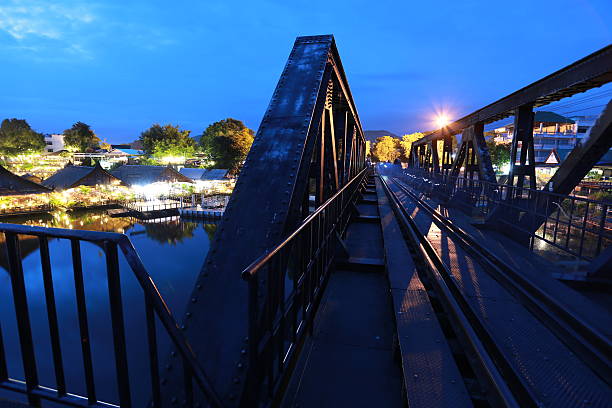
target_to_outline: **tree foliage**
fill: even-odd
[[[403,135],[401,141],[399,141],[401,157],[400,157],[402,161],[407,161],[410,153],[412,143],[413,143],[422,138],[424,134],[420,132],[414,132],[416,133],[407,134]]]
[[[69,129],[64,130],[64,143],[69,149],[84,152],[99,148],[100,139],[96,136],[94,132],[90,127],[90,126],[82,122],[77,122]]]
[[[503,166],[510,162],[511,144],[509,143],[498,143],[491,139],[487,139],[486,144],[488,149],[492,164],[497,170],[501,170]]]
[[[17,154],[38,152],[44,149],[45,144],[43,135],[32,130],[26,120],[12,118],[14,119],[4,119],[0,126],[0,153],[6,155],[13,155]]]
[[[182,130],[177,126],[169,124],[163,126],[155,124],[141,134],[140,139],[143,146],[143,151],[157,159],[162,159],[166,157],[182,157],[186,158],[191,157],[195,154],[196,148],[196,143],[194,139],[190,137],[190,130]]]
[[[200,144],[203,150],[211,160],[215,161],[215,167],[227,168],[234,172],[238,170],[241,164],[246,158],[254,139],[254,132],[245,126],[243,122],[232,118],[227,119],[216,122],[207,127],[200,138]]]
[[[377,137],[376,142],[372,148],[371,152],[372,158],[375,161],[382,162],[386,161],[391,162],[400,157],[399,140],[390,136]]]

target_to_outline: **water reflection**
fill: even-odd
[[[83,211],[33,217],[15,217],[1,222],[98,231],[121,232],[129,236],[141,259],[173,313],[180,320],[217,226],[182,220],[178,217],[144,221],[125,217],[114,218],[101,211]],[[109,402],[117,402],[113,354],[113,346],[110,320],[105,258],[103,249],[91,243],[83,243],[81,247],[91,342],[98,397]],[[49,242],[55,290],[61,334],[61,345],[69,390],[83,395],[85,391],[72,266],[69,241],[56,239]],[[125,259],[120,255],[120,267],[124,313],[127,335],[130,375],[134,397],[134,406],[144,406],[149,397],[147,348],[144,342],[145,324],[142,292]],[[35,340],[36,357],[41,383],[46,386],[55,387],[38,240],[34,237],[20,236],[20,242],[29,308]],[[3,235],[0,241],[0,325],[7,355],[10,377],[23,380],[23,369],[21,364],[16,322]],[[169,341],[159,329],[159,356],[164,361]]]

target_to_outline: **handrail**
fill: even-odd
[[[401,172],[403,181],[421,186],[425,184],[443,187],[433,189],[433,193],[449,200],[459,193],[467,194],[469,199],[461,201],[462,206],[466,205],[477,211],[490,222],[501,222],[508,227],[503,229],[529,240],[529,250],[534,250],[536,240],[561,250],[579,259],[589,260],[595,258],[611,242],[609,210],[612,206],[610,202],[600,201],[578,196],[568,196],[548,191],[495,183],[484,180],[471,179],[463,177],[437,174],[415,169]]]
[[[248,282],[248,320],[249,358],[246,387],[248,401],[268,401],[262,405],[277,405],[296,362],[307,334],[312,331],[313,320],[327,283],[336,252],[336,244],[343,235],[351,216],[350,206],[356,201],[368,168],[361,171],[336,193],[322,204],[311,214],[288,236],[245,268],[240,276]],[[268,273],[264,276],[258,273],[263,270]],[[258,396],[265,392],[263,399]]]
[[[77,230],[0,223],[0,232],[4,233],[7,238],[7,244],[9,236],[16,241],[19,234],[38,237],[46,240],[50,238],[69,239],[72,243],[82,241],[103,244],[109,260],[109,253],[113,252],[116,256],[116,250],[108,249],[115,245],[119,247],[144,293],[147,306],[153,309],[163,325],[172,342],[177,349],[191,374],[212,406],[219,407],[223,406],[220,398],[214,389],[204,370],[198,362],[194,352],[186,338],[180,329],[168,306],[164,300],[129,238],[124,234],[108,232]],[[118,272],[118,265],[116,257],[112,265],[106,264],[109,271],[109,288],[111,285],[110,276]],[[16,259],[15,255],[7,245],[9,259]],[[39,384],[34,384],[29,390],[40,388]],[[45,245],[47,261],[48,259],[48,245]],[[12,266],[11,275],[15,272]],[[0,357],[4,351],[0,350]],[[64,392],[63,395],[71,395]]]
[[[354,183],[358,180],[361,180],[363,175],[369,169],[365,168],[352,179],[336,193],[317,208],[313,213],[306,217],[302,223],[294,232],[289,235],[280,243],[273,247],[270,251],[266,252],[244,269],[241,275],[243,279],[248,280],[270,259],[275,255],[286,245],[293,239],[303,230],[307,227],[307,225],[329,206],[331,202],[332,202]]]

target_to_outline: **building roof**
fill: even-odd
[[[222,180],[227,179],[228,169],[215,169],[193,168],[181,168],[180,173],[194,180]]]
[[[563,116],[553,112],[547,111],[534,111],[534,124],[538,122],[551,123],[574,124],[575,122],[574,120]],[[500,130],[506,128],[513,128],[515,123],[511,122],[502,126],[498,126],[495,130]]]
[[[538,166],[543,165],[550,165],[555,166],[560,164],[566,159],[573,149],[571,148],[554,148],[550,150],[547,158],[544,162],[536,163]],[[612,150],[608,150],[604,155],[598,162],[595,166],[608,166],[612,165]]]
[[[141,150],[126,148],[113,148],[112,150],[107,153],[110,155],[131,156],[135,156],[142,155],[145,153]]]
[[[115,178],[115,177],[102,168],[98,163],[95,167],[85,166],[76,166],[69,164],[55,173],[53,175],[42,182],[43,185],[49,188],[58,190],[71,188],[77,186],[81,180],[93,173],[95,171],[100,171],[105,173],[110,177]]]
[[[200,178],[203,180],[223,180],[227,178],[228,171],[230,170],[226,169],[210,169]]]
[[[50,189],[44,186],[19,176],[0,166],[0,195],[28,194],[50,192]]]
[[[207,172],[207,169],[201,168],[188,168],[184,167],[179,170],[180,173],[187,177],[188,177],[193,180],[200,180],[203,175]]]
[[[127,184],[133,185],[136,184],[148,184],[160,181],[166,181],[168,180],[184,182],[192,182],[192,179],[180,173],[171,167],[167,166],[141,165],[123,165],[110,172],[112,175],[120,179]]]
[[[569,118],[553,112],[547,111],[535,111],[534,122],[560,123],[566,123],[573,124],[576,122]]]

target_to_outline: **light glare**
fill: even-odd
[[[450,122],[449,118],[444,114],[438,114],[436,118],[436,124],[438,128],[442,128],[448,125]]]

